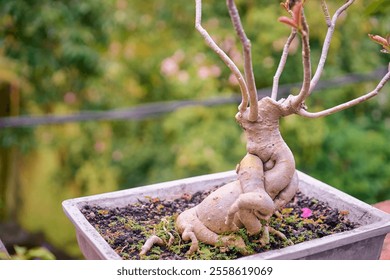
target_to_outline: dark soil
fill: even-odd
[[[97,206],[86,205],[81,211],[89,221],[117,253],[124,259],[140,259],[139,252],[146,239],[152,235],[158,235],[167,245],[169,238],[174,239],[172,244],[168,246],[154,246],[148,254],[141,259],[187,259],[185,252],[189,249],[190,243],[182,241],[174,226],[174,219],[184,210],[195,206],[201,202],[211,191],[202,193],[198,192],[192,195],[184,193],[181,198],[172,201],[149,197],[147,202],[141,201],[123,208],[108,209]],[[325,203],[313,198],[309,198],[298,192],[293,201],[280,211],[280,215],[274,215],[270,221],[270,226],[282,233],[295,244],[340,232],[351,230],[360,225],[348,221],[348,211],[341,209],[332,209]],[[202,244],[198,253],[191,255],[190,259],[234,259],[242,256],[233,248],[218,248]],[[270,234],[270,244],[261,247],[257,241],[259,236],[247,237],[245,229],[241,229],[237,234],[242,236],[245,241],[250,252],[259,253],[288,246],[288,242],[282,240],[278,237]],[[309,212],[310,217],[304,216]]]

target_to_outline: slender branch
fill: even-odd
[[[243,49],[244,63],[244,71],[246,82],[248,88],[250,101],[250,107],[249,120],[254,122],[257,118],[258,114],[258,100],[253,69],[252,63],[251,52],[251,45],[250,41],[247,37],[241,22],[238,10],[234,1],[235,0],[227,0],[227,5],[232,22],[236,32],[242,44]]]
[[[298,110],[301,106],[301,105],[309,95],[310,93],[311,67],[311,63],[310,59],[311,57],[310,53],[309,34],[309,29],[302,7],[302,29],[301,33],[302,41],[302,51],[303,73],[304,71],[303,78],[303,83],[299,94],[294,98],[292,106]]]
[[[219,55],[222,60],[235,76],[238,81],[242,95],[242,101],[239,107],[239,112],[244,113],[248,105],[248,98],[249,94],[247,85],[243,76],[238,68],[230,58],[214,41],[208,33],[202,26],[201,24],[202,4],[202,0],[195,0],[196,9],[195,24],[195,28],[198,30],[209,46],[215,53]]]
[[[286,64],[289,53],[289,48],[292,42],[295,38],[297,33],[297,30],[293,28],[284,46],[281,58],[276,72],[273,79],[273,83],[271,95],[271,98],[275,100],[277,99],[278,92],[279,86],[279,80]]]
[[[322,74],[327,57],[332,37],[335,29],[336,23],[340,15],[350,6],[354,3],[354,0],[349,0],[335,12],[330,23],[330,25],[328,25],[328,30],[325,38],[321,55],[316,71],[311,81],[310,90],[309,89],[309,94],[313,91],[317,84]],[[323,4],[326,1],[322,1]],[[323,6],[322,4],[323,8],[324,10],[324,4]],[[327,12],[325,12],[326,16]]]
[[[303,51],[302,56],[303,64],[303,68],[304,72],[303,83],[300,95],[302,94],[304,100],[306,98],[309,92],[310,87],[311,73],[311,56],[309,40],[309,27],[305,16],[303,10],[302,12],[302,24],[303,32],[302,30],[303,36],[302,35]]]
[[[328,27],[328,29],[331,25],[332,24],[329,12],[327,5],[326,0],[321,0],[321,5],[323,12],[325,16],[326,23]]]
[[[390,79],[390,70],[382,79],[374,90],[364,95],[344,103],[325,110],[319,112],[313,113],[305,111],[307,110],[302,109],[298,112],[298,116],[299,115],[310,118],[317,118],[330,115],[331,114],[344,110],[351,107],[363,102],[377,95],[379,92]]]

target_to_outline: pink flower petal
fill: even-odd
[[[303,208],[301,209],[302,211],[301,217],[303,218],[307,218],[311,216],[312,216],[312,211],[308,208]]]

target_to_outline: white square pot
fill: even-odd
[[[280,249],[252,255],[240,259],[360,259],[368,260],[373,259],[379,259],[385,236],[390,230],[390,215],[383,212],[363,202],[301,172],[298,172],[300,183],[299,188],[302,193],[306,195],[328,203],[330,207],[349,211],[348,219],[362,226],[350,231],[334,234]],[[214,186],[234,180],[238,177],[234,171],[230,171],[208,175],[194,177],[124,190],[67,200],[62,203],[64,211],[75,227],[79,246],[86,259],[122,259],[118,255],[88,221],[80,211],[85,205],[105,207],[123,207],[143,199],[147,196],[163,199],[172,199],[179,198],[183,192],[192,193],[209,189]]]

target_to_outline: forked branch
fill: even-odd
[[[323,111],[312,113],[302,109],[298,112],[298,116],[299,115],[310,118],[317,118],[327,116],[354,106],[367,100],[377,95],[379,92],[390,79],[390,69],[387,73],[378,84],[376,88],[372,91],[364,95],[349,101]]]
[[[326,21],[328,26],[328,30],[324,41],[320,59],[315,73],[311,81],[310,87],[309,94],[311,94],[318,82],[322,74],[327,57],[332,38],[335,30],[336,23],[341,14],[353,4],[355,0],[349,0],[337,10],[333,16],[331,21],[329,21],[330,17],[328,9],[325,0],[322,0],[321,3],[322,8],[325,15]]]
[[[305,99],[309,96],[310,92],[311,68],[311,62],[309,38],[309,28],[304,14],[303,7],[300,7],[301,11],[301,31],[300,31],[302,39],[302,52],[303,74],[303,83],[300,92],[296,98],[294,98],[293,105],[292,103],[293,108],[300,108],[302,103],[304,103]],[[299,7],[298,5],[295,7]]]
[[[203,28],[201,24],[202,10],[202,0],[195,0],[196,9],[195,22],[195,27],[199,32],[205,40],[208,45],[215,53],[219,55],[222,60],[232,72],[238,81],[242,95],[242,101],[239,107],[239,112],[244,113],[248,105],[248,98],[249,94],[247,86],[245,80],[240,71],[233,61],[230,58],[215,42],[211,37],[207,31]]]
[[[331,19],[328,8],[326,1],[327,0],[321,0],[321,7],[325,16],[326,23],[328,27],[328,29],[331,25],[332,24]]]
[[[257,118],[258,105],[257,102],[257,93],[252,65],[251,50],[250,42],[246,35],[242,26],[237,8],[233,0],[227,0],[228,9],[236,32],[243,46],[245,79],[238,68],[228,55],[218,46],[201,24],[202,4],[202,0],[195,0],[196,9],[195,26],[211,49],[217,54],[219,55],[222,60],[228,67],[235,76],[238,81],[242,95],[242,101],[239,107],[240,113],[244,113],[250,104],[249,120],[254,122]]]
[[[271,97],[272,99],[276,100],[277,98],[279,87],[279,80],[284,70],[284,68],[286,64],[289,53],[289,49],[291,44],[295,38],[297,33],[297,29],[293,28],[284,46],[281,58],[276,72],[273,79],[273,84],[272,88]]]
[[[250,103],[250,107],[249,120],[254,122],[257,118],[258,111],[257,96],[257,92],[253,70],[251,54],[251,45],[250,41],[247,37],[241,22],[240,18],[239,13],[235,4],[234,0],[227,0],[227,5],[232,22],[236,32],[242,44],[243,49],[244,63],[244,72],[247,85],[249,93]]]
[[[302,46],[302,52],[303,74],[303,83],[300,92],[297,96],[292,96],[290,104],[291,108],[296,112],[301,108],[305,100],[309,95],[311,75],[311,63],[309,37],[309,27],[305,17],[304,10],[303,6],[305,1],[294,1],[293,5],[289,0],[281,5],[289,12],[292,18],[284,17],[284,16],[279,18],[279,21],[288,25],[291,26],[292,30],[296,30],[301,36]],[[276,96],[276,92],[272,94]],[[282,59],[284,58],[282,55]]]
[[[321,0],[321,6],[329,29],[325,38],[320,60],[316,71],[307,89],[307,80],[305,83],[305,78],[307,78],[308,73],[306,73],[307,65],[305,67],[305,55],[303,56],[305,73],[303,86],[297,100],[303,102],[311,94],[318,82],[323,71],[324,67],[335,28],[337,20],[344,11],[354,3],[354,0],[349,0],[336,11],[331,20],[327,5],[325,0]],[[298,115],[311,118],[316,118],[326,116],[354,106],[367,100],[377,95],[379,92],[390,79],[390,67],[388,72],[382,79],[374,90],[364,95],[349,101],[325,110],[315,113],[307,112],[305,108],[302,105],[297,112]],[[303,53],[306,47],[304,38],[305,32],[302,32],[302,35]],[[307,25],[303,16],[303,28]],[[383,39],[385,43],[390,44],[380,36],[375,37]],[[370,35],[370,39],[375,36]],[[377,43],[381,43],[381,41]]]

